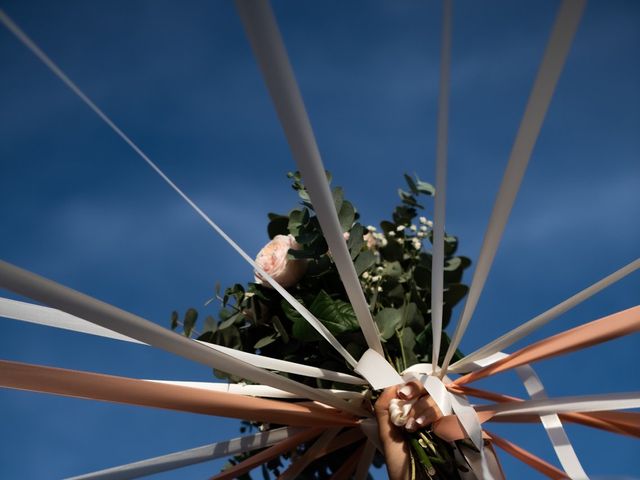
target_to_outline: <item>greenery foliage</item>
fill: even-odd
[[[332,189],[334,203],[351,257],[379,331],[386,357],[400,371],[415,363],[431,361],[431,279],[432,255],[427,248],[432,240],[432,222],[420,213],[426,208],[419,201],[427,200],[435,194],[434,186],[417,178],[404,175],[408,190],[398,189],[400,201],[393,211],[390,219],[381,221],[379,227],[361,225],[360,215],[352,203],[345,199],[343,189],[337,186]],[[238,283],[223,290],[217,284],[214,297],[205,305],[218,301],[221,306],[216,316],[207,315],[198,333],[195,327],[200,313],[192,307],[181,316],[175,311],[171,317],[171,329],[181,329],[186,336],[232,348],[332,370],[348,372],[349,368],[342,358],[275,290],[257,279],[246,286]],[[300,248],[288,251],[291,258],[302,259],[308,264],[304,276],[288,290],[327,327],[356,359],[363,354],[367,346],[342,284],[299,173],[287,174],[300,199],[299,205],[287,214],[268,213],[267,233],[271,239],[279,235],[292,235]],[[451,321],[452,309],[467,295],[468,287],[461,282],[464,271],[472,262],[466,257],[457,255],[458,237],[445,234],[443,328]],[[327,478],[352,451],[343,449],[318,462],[311,464],[300,478]],[[315,387],[353,389],[359,387],[282,373],[298,381]],[[263,468],[264,478],[282,471],[283,462],[279,459]],[[236,382],[243,380],[215,370],[216,376]],[[449,338],[443,331],[441,351],[443,356],[448,346]],[[243,429],[260,427],[245,423]]]

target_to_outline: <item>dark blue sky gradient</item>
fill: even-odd
[[[216,221],[252,255],[266,242],[266,213],[289,211],[297,200],[284,175],[295,166],[231,2],[123,1],[0,1],[0,6]],[[217,281],[226,284],[251,280],[251,269],[146,166],[133,152],[6,31],[0,28],[0,249],[2,258],[166,326],[171,310],[204,305]],[[637,258],[640,241],[640,55],[640,5],[634,1],[590,1],[543,128],[479,306],[461,348],[469,352]],[[391,213],[404,172],[417,172],[423,179],[433,179],[440,23],[440,2],[290,2],[277,1],[274,6],[327,167],[367,222],[376,224]],[[517,128],[557,9],[558,1],[459,1],[454,4],[454,23],[447,230],[460,237],[460,253],[475,259]],[[0,390],[0,478],[58,478],[193,447],[238,435],[235,421],[21,392]],[[0,319],[1,358],[142,378],[210,380],[209,369],[153,349]],[[538,364],[537,368],[551,396],[640,390],[636,336]],[[587,471],[597,478],[638,474],[638,442],[569,424],[567,430]],[[530,338],[536,339],[638,304],[640,276],[636,273],[556,320]],[[555,457],[540,425],[494,425],[492,429],[555,463]],[[163,475],[157,478],[207,478],[221,467],[219,461]],[[514,374],[504,374],[482,384],[515,395],[525,395]],[[509,478],[537,478],[536,474],[507,455],[501,457]]]

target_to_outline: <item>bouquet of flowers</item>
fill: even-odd
[[[390,220],[383,220],[378,227],[361,225],[359,212],[345,197],[341,187],[332,188],[333,197],[345,240],[378,330],[386,358],[400,372],[417,363],[430,363],[432,349],[430,291],[432,259],[428,249],[432,236],[432,221],[421,212],[426,209],[418,200],[434,195],[434,186],[405,174],[407,190],[399,189],[400,204],[396,206]],[[172,329],[182,328],[184,335],[231,348],[335,371],[348,371],[348,365],[286,301],[256,274],[254,281],[244,285],[238,283],[223,290],[217,284],[215,295],[206,305],[218,300],[222,306],[216,317],[207,315],[199,332],[195,327],[200,312],[191,307],[182,317],[174,310],[171,320]],[[270,213],[267,229],[271,240],[259,253],[255,262],[313,313],[354,357],[359,358],[368,348],[335,266],[299,173],[287,174],[302,202],[286,215]],[[451,445],[426,431],[406,435],[412,447],[412,465],[423,465],[422,471],[432,478],[457,478],[459,469],[467,468],[456,464]],[[456,255],[458,238],[446,234],[445,246],[443,328],[449,323],[453,309],[466,295],[468,287],[461,282],[464,271],[472,262],[466,257]],[[309,465],[299,477],[313,479],[329,478],[352,453],[354,447],[342,449]],[[362,391],[364,387],[282,373],[314,387]],[[278,476],[287,459],[280,458],[262,466],[265,479],[271,474]],[[376,400],[377,392],[366,390],[363,397],[369,406]],[[242,430],[264,429],[265,425],[243,422]],[[450,338],[443,332],[441,353],[447,350]],[[216,376],[234,381],[242,381],[215,370]],[[373,464],[380,466],[385,460],[378,454]],[[294,454],[302,454],[309,445],[302,445]],[[232,465],[252,454],[231,459]]]

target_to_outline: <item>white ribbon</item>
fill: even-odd
[[[377,328],[373,320],[344,238],[331,193],[326,178],[325,170],[301,94],[274,16],[268,1],[236,0],[236,6],[289,144],[294,159],[300,171],[317,217],[349,299],[367,343],[370,348],[383,355],[383,351]]]
[[[88,296],[0,260],[0,288],[4,288],[61,310],[150,345],[254,382],[289,391],[326,404],[358,416],[366,416],[371,415],[358,405],[351,404],[332,395],[260,368],[203,345],[142,318],[111,305]]]
[[[541,422],[551,442],[557,457],[566,473],[571,479],[576,480],[589,479],[583,468],[568,437],[561,421],[557,414],[540,415]],[[529,364],[518,367],[515,369],[530,397],[535,400],[548,398],[543,384],[533,368]],[[466,366],[472,371],[489,365],[508,356],[508,355],[502,352],[497,352],[487,357],[473,362]]]
[[[447,147],[449,104],[452,13],[452,0],[443,0],[442,39],[437,127],[436,168],[436,187],[434,209],[433,242],[431,288],[432,361],[434,373],[437,369],[440,352],[443,306],[444,264],[444,248],[447,160]]]
[[[640,268],[640,257],[620,269],[604,278],[544,312],[477,350],[455,363],[451,365],[450,370],[456,372],[462,372],[466,366],[475,361],[489,356],[513,344],[577,305],[609,286],[637,270]]]
[[[350,353],[342,346],[328,329],[312,314],[268,274],[234,241],[171,180],[143,151],[51,60],[11,19],[5,12],[0,9],[0,22],[12,33],[30,50],[102,120],[144,160],[179,196],[183,198],[195,211],[208,224],[247,262],[315,329],[339,352],[350,365],[354,366],[356,362]]]
[[[115,480],[136,478],[167,471],[216,459],[271,446],[296,434],[301,432],[301,428],[284,427],[207,445],[131,463],[69,478],[68,480]]]
[[[147,344],[61,311],[48,307],[18,301],[0,297],[0,317],[8,318],[41,325],[123,341],[147,345]],[[363,385],[367,383],[364,379],[347,374],[273,358],[241,351],[226,347],[196,340],[203,345],[258,367],[273,370],[348,384]]]
[[[485,405],[475,407],[478,412],[489,410],[494,411],[496,416],[505,416],[527,414],[541,415],[576,412],[591,412],[640,408],[640,392],[627,392],[625,393],[617,393],[549,398],[519,402]]]
[[[377,390],[404,383],[404,380],[382,355],[372,349],[368,349],[362,356],[359,361],[354,370],[365,378],[373,388]]]
[[[563,0],[556,17],[555,23],[517,134],[488,225],[463,311],[452,338],[442,366],[442,374],[445,374],[451,360],[471,319],[487,278],[511,210],[547,111],[558,80],[566,59],[581,17],[586,0]]]
[[[265,385],[255,385],[239,383],[222,383],[190,381],[160,380],[156,379],[148,379],[144,381],[184,386],[218,392],[223,392],[257,397],[272,398],[292,399],[307,398],[290,392]],[[339,398],[346,400],[354,400],[358,402],[362,401],[364,397],[364,393],[345,390],[331,389],[317,389],[320,391],[329,393]]]

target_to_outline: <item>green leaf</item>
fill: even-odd
[[[332,334],[336,335],[347,332],[359,330],[359,325],[352,307],[349,303],[338,299],[333,299],[322,289],[316,297],[310,306],[309,309],[327,328]]]
[[[393,336],[398,328],[401,328],[403,319],[402,309],[384,308],[375,315],[375,323],[377,324],[380,335],[383,340],[387,340]]]
[[[335,187],[332,192],[333,199],[336,211],[336,212],[340,212],[344,199],[344,193],[342,188],[340,187]]]
[[[257,350],[262,348],[272,343],[276,340],[277,336],[272,334],[268,336],[264,337],[254,344],[253,348]]]
[[[357,275],[360,276],[363,272],[367,270],[376,263],[377,257],[374,252],[369,250],[365,250],[360,253],[355,260],[354,265]]]
[[[171,315],[171,329],[174,330],[178,327],[178,321],[179,315],[177,311],[173,311]]]
[[[303,208],[304,209],[296,209],[292,210],[289,214],[288,223],[288,232],[295,237],[300,233],[302,226],[308,222],[309,214],[307,209]]]
[[[190,308],[186,311],[183,322],[184,335],[188,337],[190,336],[198,316],[198,312],[194,308]]]
[[[277,316],[273,316],[271,319],[274,328],[279,335],[282,339],[284,343],[288,343],[290,339],[288,333],[280,320]]]
[[[267,230],[269,238],[272,239],[277,235],[287,235],[289,232],[288,226],[289,222],[289,218],[286,216],[270,213],[269,215],[270,221],[267,226]]]
[[[210,315],[205,318],[203,329],[203,333],[208,332],[215,332],[217,329],[217,323],[214,317]]]
[[[451,308],[463,299],[467,293],[470,288],[464,284],[456,283],[447,286],[444,291],[443,296],[444,303]]]
[[[404,173],[404,177],[406,181],[409,188],[414,195],[418,195],[420,193],[415,182],[414,181],[409,175],[405,174]]]
[[[445,271],[454,271],[458,269],[462,264],[462,260],[458,257],[451,257],[445,261],[444,268]]]
[[[398,261],[394,261],[390,262],[385,262],[382,273],[383,276],[394,277],[399,277],[403,273],[403,269]]]
[[[303,342],[309,342],[316,341],[322,338],[318,332],[285,300],[281,299],[281,306],[285,315],[292,323],[291,336],[294,338]],[[303,303],[300,299],[296,299],[302,303]]]
[[[356,258],[362,249],[364,242],[363,235],[364,237],[364,229],[362,225],[357,222],[352,228],[350,232],[349,240],[347,242],[348,249],[349,249],[352,260]]]
[[[344,232],[349,231],[355,219],[355,209],[353,205],[348,201],[343,201],[341,208],[338,214],[339,219],[341,227]]]
[[[421,181],[416,174],[416,185],[417,189],[419,192],[430,196],[434,196],[436,192],[435,191],[435,187],[431,184],[430,183]]]
[[[229,327],[235,323],[238,320],[243,317],[242,313],[241,312],[237,312],[225,320],[221,322],[219,326],[218,325],[218,330],[223,330]]]
[[[403,344],[404,358],[406,362],[405,367],[416,364],[418,360],[414,352],[414,348],[416,344],[416,338],[414,332],[409,328],[404,328],[402,331],[402,336],[401,340]]]

